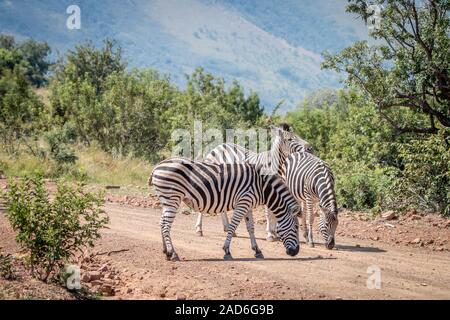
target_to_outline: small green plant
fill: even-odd
[[[29,252],[29,261],[32,273],[43,281],[47,281],[51,275],[56,276],[65,263],[76,253],[81,251],[86,246],[94,247],[94,241],[100,237],[100,229],[105,227],[109,220],[101,208],[103,201],[103,194],[84,193],[80,185],[73,187],[60,182],[52,202],[45,188],[42,176],[41,177],[27,178],[22,181],[9,181],[9,187],[7,192],[4,196],[6,204],[7,216],[12,226],[17,232],[16,241]]]
[[[11,280],[15,278],[15,274],[14,269],[12,263],[12,257],[10,254],[4,255],[4,254],[0,252],[0,277],[9,280]]]

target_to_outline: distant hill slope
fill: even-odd
[[[364,38],[366,31],[362,24],[344,13],[346,1],[310,0],[299,1],[289,0],[278,1],[262,0],[126,0],[119,1],[59,0],[36,1],[16,0],[0,0],[0,32],[14,33],[18,38],[29,37],[46,41],[55,49],[62,52],[87,39],[99,44],[106,37],[117,39],[123,47],[126,58],[130,61],[130,66],[153,67],[170,74],[172,79],[182,87],[184,83],[184,74],[189,73],[200,66],[228,80],[236,78],[248,89],[259,93],[267,110],[271,110],[278,101],[285,99],[284,109],[292,108],[306,93],[319,88],[339,86],[337,74],[320,70],[320,52],[324,50],[336,51],[356,40]],[[72,4],[80,5],[82,22],[81,30],[67,30],[66,25],[66,8]]]

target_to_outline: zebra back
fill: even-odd
[[[274,140],[270,150],[258,153],[249,150],[241,146],[231,143],[224,143],[219,145],[215,148],[206,156],[205,161],[213,163],[248,163],[256,165],[263,170],[263,173],[270,174],[276,174],[281,175],[281,171],[284,165],[285,158],[290,154],[294,152],[313,152],[312,148],[308,142],[300,138],[292,132],[284,130],[280,128],[273,128],[272,131],[274,136]]]

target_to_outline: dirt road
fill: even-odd
[[[237,229],[238,237],[233,239],[231,249],[235,261],[224,261],[222,247],[225,236],[218,216],[204,217],[204,237],[199,237],[194,233],[195,216],[178,214],[172,229],[172,240],[182,261],[178,262],[167,262],[162,252],[159,224],[160,210],[129,207],[111,203],[106,205],[106,210],[111,219],[110,228],[104,232],[98,250],[113,250],[128,249],[128,251],[111,254],[110,261],[127,275],[127,286],[133,290],[127,298],[158,299],[173,299],[183,297],[190,299],[406,299],[450,299],[450,257],[448,252],[436,252],[423,248],[414,248],[402,246],[392,246],[344,237],[337,237],[337,248],[331,251],[325,249],[320,242],[315,248],[309,248],[303,241],[299,255],[293,258],[287,256],[281,243],[269,243],[264,240],[264,226],[256,225],[258,243],[265,256],[264,260],[254,259],[244,222]],[[370,266],[381,269],[381,289],[371,289],[367,288],[368,270]],[[322,240],[316,235],[317,242]]]

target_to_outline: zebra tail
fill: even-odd
[[[148,179],[147,183],[150,188],[153,184],[152,183],[152,181],[154,171],[154,169],[153,169]]]

